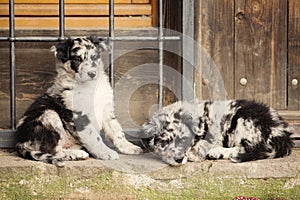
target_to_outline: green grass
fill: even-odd
[[[12,178],[1,178],[0,185],[0,200],[20,199],[24,200],[29,199],[97,199],[114,199],[115,196],[122,194],[125,196],[131,196],[131,195],[122,184],[117,184],[119,183],[112,179],[111,173],[103,173],[92,178],[65,177],[53,176],[46,177],[46,176],[41,177],[36,174],[25,176],[21,176],[19,177],[15,176]]]
[[[285,188],[285,185],[288,180],[286,179],[256,179],[228,178],[224,178],[192,177],[194,178],[189,178],[183,181],[184,183],[184,187],[179,189],[170,188],[165,191],[147,189],[143,191],[137,191],[135,194],[143,199],[211,199],[213,200],[218,199],[230,200],[237,196],[242,196],[255,197],[259,198],[263,200],[272,200],[276,198],[280,198],[288,200],[300,200],[300,185],[296,186],[292,188]]]
[[[286,187],[286,183],[291,180],[287,179],[250,179],[238,177],[236,178],[213,178],[206,175],[198,176],[194,176],[176,180],[181,184],[171,184],[172,180],[154,180],[153,183],[143,186],[130,185],[124,181],[125,174],[118,172],[104,172],[92,178],[86,178],[75,176],[51,176],[43,175],[34,172],[27,174],[15,174],[13,177],[0,175],[0,199],[6,200],[15,199],[78,199],[107,199],[111,200],[116,199],[179,199],[232,199],[238,195],[256,197],[265,200],[269,200],[277,198],[281,198],[289,200],[296,200],[300,199],[300,187],[299,182],[291,187]]]

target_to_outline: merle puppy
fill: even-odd
[[[233,100],[229,101],[215,101],[193,102],[177,102],[163,108],[151,117],[150,120],[143,125],[143,131],[148,139],[145,139],[147,145],[167,163],[171,165],[179,165],[184,164],[188,161],[197,161],[204,158],[209,159],[229,159],[233,162],[241,162],[261,159],[283,157],[289,155],[293,146],[293,143],[290,137],[292,133],[286,122],[278,115],[276,111],[263,104],[252,101],[244,100]]]
[[[84,38],[68,39],[52,47],[58,62],[56,66],[57,74],[53,86],[48,89],[45,94],[35,100],[25,113],[17,125],[16,136],[17,141],[16,150],[22,157],[54,164],[60,167],[64,165],[64,160],[79,160],[88,158],[89,154],[98,159],[118,159],[118,154],[103,143],[101,136],[102,134],[109,139],[119,152],[127,154],[138,154],[142,152],[141,148],[137,147],[126,140],[122,129],[114,114],[113,92],[104,69],[101,57],[101,53],[110,49],[110,47],[104,39],[94,37]]]

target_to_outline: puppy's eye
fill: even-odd
[[[77,56],[73,56],[75,57],[72,57],[71,64],[71,68],[76,72],[78,72],[79,65],[80,65],[82,61],[81,57]]]
[[[179,124],[180,121],[178,120],[173,120],[174,125],[175,124]]]
[[[169,132],[173,132],[175,130],[172,128],[167,128],[165,129]]]
[[[72,60],[76,62],[81,62],[82,61],[81,57],[77,56],[75,58],[74,56]]]
[[[169,142],[167,140],[163,140],[161,143],[161,147],[163,148],[169,144]]]

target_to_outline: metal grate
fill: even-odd
[[[6,130],[0,130],[0,147],[14,147],[14,139],[13,134],[16,128],[16,83],[15,76],[16,78],[15,69],[15,42],[56,42],[66,39],[65,32],[64,0],[59,0],[59,36],[55,37],[15,37],[15,23],[14,4],[14,0],[9,0],[9,37],[0,37],[0,41],[8,41],[10,46],[10,116],[11,128]],[[165,41],[182,41],[182,56],[188,56],[184,53],[189,52],[189,57],[193,58],[194,55],[190,45],[186,44],[189,42],[184,37],[176,36],[165,36],[163,30],[163,0],[158,0],[158,34],[154,37],[146,36],[148,37],[138,36],[115,36],[114,25],[114,0],[109,0],[109,40],[111,41],[112,49],[110,56],[110,73],[109,75],[112,86],[114,87],[114,41],[158,41],[158,47],[159,69],[158,104],[161,108],[163,104],[163,80],[164,76],[163,71],[163,65],[164,55],[163,53]],[[182,0],[183,9],[182,13],[182,35],[192,38],[194,37],[194,0]],[[182,99],[192,98],[194,94],[186,93],[188,85],[194,85],[194,70],[186,65],[193,65],[193,61],[188,62],[183,60],[182,65],[182,72],[183,77],[187,77],[183,83],[182,81]],[[186,48],[189,48],[188,52]]]

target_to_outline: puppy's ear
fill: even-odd
[[[94,45],[102,51],[107,51],[109,54],[111,51],[111,44],[110,46],[108,38],[103,38],[95,36],[90,36],[90,38],[89,38]]]
[[[56,45],[51,47],[51,51],[55,52],[55,54],[56,58],[64,63],[68,61],[70,58],[70,50],[74,43],[74,41],[72,39],[68,38],[68,39],[61,42]]]
[[[157,138],[161,135],[164,128],[164,125],[163,125],[165,122],[164,116],[160,116],[159,114],[156,114],[153,116],[143,124],[141,130],[140,135],[141,141],[144,147],[145,148],[149,150],[153,150],[153,146],[155,145],[155,139]]]
[[[158,121],[156,121],[152,119],[151,119],[147,121],[142,125],[142,131],[140,136],[144,138],[148,138],[153,137],[156,135],[160,134],[160,133],[162,129],[161,127],[161,123]]]
[[[154,137],[150,137],[148,138],[142,138],[141,137],[140,142],[142,146],[142,148],[143,148],[149,151],[153,151],[154,141]]]

